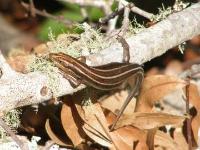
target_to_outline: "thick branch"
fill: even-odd
[[[200,2],[181,12],[171,15],[163,21],[153,26],[134,36],[134,35],[126,39],[130,46],[130,50],[131,62],[143,63],[163,54],[169,49],[199,34],[200,34]],[[17,73],[8,78],[4,78],[0,79],[0,108],[1,112],[9,110],[20,106],[25,105],[42,102],[52,97],[50,87],[47,87],[47,78],[44,74],[35,72],[36,73],[23,74]],[[99,65],[108,63],[114,61],[121,62],[122,58],[122,47],[120,43],[113,43],[110,47],[100,52],[100,54],[92,55],[87,57],[87,65]],[[77,91],[79,89],[73,89],[70,85],[67,80],[66,80],[60,76],[59,81],[58,93],[54,93],[55,95],[60,96],[67,94],[70,94]],[[2,68],[2,63],[0,63],[0,68]],[[83,86],[78,88],[80,89],[84,87]],[[4,75],[4,71],[2,70],[2,71]]]

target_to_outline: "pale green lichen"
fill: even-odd
[[[85,31],[81,34],[80,35],[76,34],[62,34],[57,37],[57,39],[56,40],[50,29],[49,36],[51,42],[47,43],[50,52],[61,52],[65,53],[74,57],[78,57],[83,55],[87,55],[97,53],[103,49],[104,49],[109,46],[111,42],[105,41],[105,38],[103,34],[98,30],[93,29],[92,27],[85,23],[81,25],[77,25],[77,28],[80,28]]]
[[[178,47],[179,51],[183,54],[186,46],[186,42],[184,42],[178,45]]]
[[[172,7],[165,8],[163,4],[162,7],[158,9],[159,11],[159,13],[158,14],[153,16],[151,19],[151,21],[156,22],[158,22],[167,18],[167,16],[168,16],[173,13],[173,11]]]
[[[33,59],[32,63],[30,63],[27,67],[27,69],[31,72],[33,72],[38,71],[43,73],[47,75],[48,79],[48,86],[51,87],[53,93],[57,93],[58,92],[59,80],[58,75],[59,71],[58,68],[55,67],[53,63],[49,61],[47,57],[43,56],[45,57],[40,57],[34,56]]]
[[[173,10],[177,12],[182,10],[189,6],[190,3],[184,2],[181,0],[176,0],[174,6],[173,5]]]
[[[6,113],[3,117],[4,122],[15,132],[15,130],[19,127],[20,123],[20,119],[19,115],[21,114],[21,110],[17,109],[13,109],[15,110],[12,110]],[[0,139],[4,139],[5,138],[7,134],[1,126],[0,128]]]
[[[128,36],[130,36],[134,34],[137,34],[145,29],[145,26],[143,24],[137,23],[139,22],[135,19],[137,18],[134,18],[129,26],[129,31],[130,31]]]
[[[161,8],[159,8],[159,12],[158,14],[153,16],[151,19],[151,21],[156,22],[166,19],[169,15],[175,12],[181,11],[190,5],[189,4],[189,3],[184,2],[181,0],[176,0],[174,6],[172,7],[165,8],[163,4]]]
[[[90,97],[91,93],[91,89],[89,88],[90,89],[87,88],[85,89],[83,89],[83,93],[85,93],[84,99],[81,101],[81,105],[84,106],[90,106],[92,103],[92,101]]]

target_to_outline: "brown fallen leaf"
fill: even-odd
[[[199,114],[197,115],[192,119],[191,126],[193,132],[194,138],[197,144],[199,140],[198,134],[200,127],[200,114]]]
[[[99,104],[97,103],[95,104],[90,104],[89,106],[85,106],[83,107],[84,113],[84,119],[85,123],[83,127],[83,129],[88,136],[98,143],[104,146],[112,148],[110,147],[112,147],[115,149],[119,149],[116,145],[115,140],[114,142],[110,134],[108,127],[108,125],[102,110]]]
[[[14,70],[18,72],[27,73],[27,65],[32,58],[32,57],[27,51],[23,50],[13,49],[9,54],[7,61],[8,61],[8,62]]]
[[[173,60],[169,62],[164,72],[165,75],[178,76],[176,75],[180,74],[183,70],[182,62],[181,62],[178,60]]]
[[[161,99],[165,96],[174,91],[178,89],[183,89],[181,88],[185,87],[186,83],[185,81],[180,79],[176,77],[164,75],[157,75],[153,76],[150,76],[145,78],[142,85],[139,97],[138,96],[136,107],[136,111],[141,112],[148,112],[152,110],[154,103]]]
[[[111,140],[104,131],[109,132],[108,125],[102,110],[99,104],[98,103],[94,104],[91,103],[90,105],[86,106],[81,106],[80,103],[80,99],[83,98],[79,95],[76,95],[72,97],[72,101],[73,101],[78,113],[84,122],[83,129],[86,134],[92,139],[99,144],[111,148],[109,147],[113,147],[112,141]],[[97,118],[100,120],[103,125],[104,128],[102,128],[102,126],[97,119]]]
[[[189,91],[189,102],[194,106],[198,113],[200,110],[200,97],[199,93],[198,88],[195,84],[191,83],[190,84],[188,89]]]
[[[73,103],[71,98],[68,96],[69,97],[65,97],[65,99],[63,101],[64,103],[62,107],[61,114],[61,119],[62,125],[67,135],[68,135],[75,147],[82,143],[86,137],[86,136],[82,128],[83,122],[83,121],[78,114],[78,113]]]
[[[158,129],[156,128],[152,129],[151,129],[147,131],[147,142],[146,142],[149,148],[149,150],[154,150],[154,138],[156,133]]]
[[[121,91],[116,93],[110,96],[100,100],[101,107],[105,108],[109,110],[114,113],[117,113],[122,106],[124,102],[128,95],[128,91],[127,90],[123,90]],[[135,108],[136,100],[134,97],[127,106],[123,114],[131,114],[133,113]]]
[[[184,136],[182,132],[182,128],[176,128],[173,134],[174,141],[178,144],[178,146],[182,148],[182,150],[188,150],[188,145]]]
[[[123,149],[123,145],[125,144],[129,146],[128,147],[127,149],[133,149],[134,146],[135,148],[135,150],[148,150],[148,147],[146,143],[146,136],[147,136],[146,132],[132,126],[125,126],[127,127],[120,128],[110,133],[115,141],[117,142],[115,143],[122,143],[120,144],[119,144],[121,149]],[[107,114],[106,117],[108,123],[110,126],[115,119],[117,117],[112,113],[111,112]],[[137,143],[135,146],[134,143]]]
[[[76,102],[76,107],[80,115],[84,121],[85,123],[83,127],[84,130],[87,135],[96,142],[104,146],[109,147],[109,149],[115,149],[122,150],[120,149],[132,150],[133,148],[133,140],[128,140],[129,138],[129,136],[125,136],[124,138],[121,138],[121,136],[115,134],[115,132],[109,132],[108,125],[107,121],[103,112],[102,108],[101,108],[99,103],[91,104],[89,106],[85,106],[81,107]],[[127,133],[132,135],[136,134],[134,132],[130,132],[128,129]],[[140,144],[140,147],[144,146]],[[75,102],[74,99],[73,102]]]
[[[182,147],[179,147],[179,146],[168,134],[161,131],[157,130],[156,135],[155,133],[154,147],[157,146],[155,147],[159,147],[159,146],[163,148],[161,149],[174,150],[182,150]]]
[[[165,113],[158,112],[152,113],[148,113],[136,112],[131,115],[125,115],[117,122],[116,127],[117,128],[123,127],[124,126],[131,125],[136,127],[140,129],[152,129],[167,125],[178,126],[182,125],[183,122],[186,118],[186,116],[178,116]]]
[[[72,143],[68,143],[70,142],[64,140],[63,138],[59,137],[57,137],[59,136],[55,134],[50,125],[50,123],[49,119],[47,119],[45,124],[45,128],[47,133],[52,140],[57,144],[63,146],[74,148],[73,147],[71,144]]]

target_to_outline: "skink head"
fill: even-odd
[[[61,52],[59,53],[50,53],[49,56],[50,60],[51,60],[55,63],[59,63],[65,65],[68,63],[66,62],[72,62],[70,61],[74,60],[74,58],[68,55]]]
[[[64,56],[65,58],[65,54],[63,53],[50,53],[49,56],[50,60],[54,62],[58,62],[62,60],[63,58]]]

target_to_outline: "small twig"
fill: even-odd
[[[23,2],[21,2],[21,5],[28,11],[34,12],[35,14],[45,17],[55,20],[64,24],[68,26],[73,24],[73,22],[65,19],[64,18],[63,16],[55,16],[49,13],[44,10],[43,11],[39,10],[32,6],[32,8],[30,5]],[[31,11],[30,9],[31,7]]]
[[[101,121],[95,113],[94,115],[99,123],[106,134],[109,138],[113,144],[115,146],[116,150],[120,150],[119,149],[116,144],[113,140],[107,129],[105,128]]]
[[[125,6],[130,8],[132,12],[133,12],[142,16],[150,20],[151,20],[151,19],[153,16],[153,14],[145,11],[137,7],[132,3],[129,3],[125,0],[121,0],[121,3]]]
[[[82,17],[83,15],[84,21],[88,20],[88,14],[86,10],[82,5],[80,10],[81,12]]]
[[[18,145],[22,150],[28,150],[29,149],[27,145],[22,142],[21,141],[10,128],[3,120],[4,119],[0,118],[0,125],[11,137]]]
[[[155,133],[156,135],[157,128],[153,128],[153,129],[148,130],[147,134],[147,138],[146,142],[149,148],[149,150],[154,150],[154,145]]]
[[[152,18],[153,14],[151,13],[149,13],[137,7],[132,3],[127,3],[126,1],[125,5],[123,2],[124,7],[117,10],[113,12],[112,13],[105,17],[100,19],[99,22],[103,24],[108,22],[109,20],[114,18],[114,17],[119,15],[123,13],[123,12],[126,7],[130,9],[131,11],[144,17],[150,20]]]
[[[188,150],[192,150],[192,143],[191,128],[191,118],[187,118],[186,120],[187,126],[187,136],[188,146]],[[189,94],[190,80],[190,76],[188,79],[188,84],[186,86],[186,114],[190,116],[189,101]]]
[[[150,20],[151,20],[154,15],[151,13],[145,11],[139,8],[134,6],[134,7],[131,8],[131,11],[144,17]]]
[[[115,31],[118,18],[120,17],[118,15],[116,16],[112,19],[109,21],[108,26],[107,35],[111,35],[109,34],[112,33],[114,31]],[[123,6],[119,0],[118,9],[119,11]]]
[[[30,6],[30,10],[31,16],[36,17],[35,8],[35,6],[33,0],[29,0]]]
[[[125,7],[121,8],[120,9],[113,12],[107,16],[103,18],[100,18],[99,21],[101,24],[105,24],[106,23],[110,20],[119,15],[123,13],[124,9],[124,8]]]
[[[124,18],[122,23],[121,32],[121,36],[123,36],[127,33],[129,26],[129,20],[130,8],[127,8],[127,6],[124,10]]]

